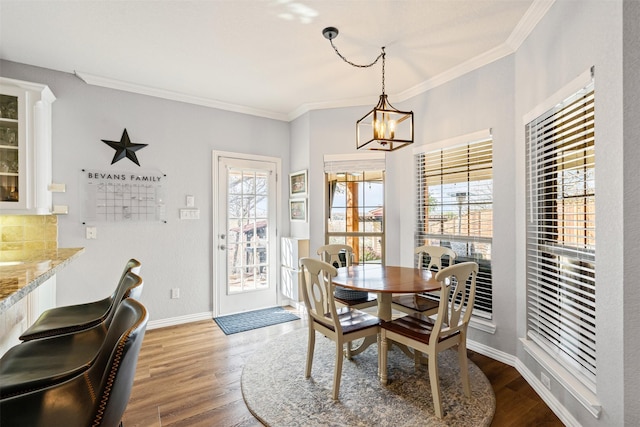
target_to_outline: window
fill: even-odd
[[[373,157],[361,155],[356,159],[349,159],[342,155],[339,159],[331,160],[330,156],[325,156],[325,168],[327,200],[326,223],[326,242],[330,244],[340,243],[350,245],[353,249],[353,263],[384,263],[384,153],[381,158],[377,153]]]
[[[436,150],[415,155],[415,161],[417,185],[417,200],[415,246],[430,245],[451,247],[457,254],[456,262],[473,261],[479,263],[479,271],[474,309],[474,315],[491,319],[492,312],[492,287],[491,254],[493,227],[492,139],[485,137],[480,141]]]
[[[527,313],[527,335],[544,350],[560,361],[586,385],[594,391],[596,378],[595,287],[595,175],[594,95],[593,80],[586,87],[526,125],[527,199],[527,257],[526,261]]]

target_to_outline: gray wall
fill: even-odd
[[[516,341],[514,318],[516,317],[514,283],[515,278],[513,269],[515,248],[514,233],[513,202],[515,191],[515,184],[512,178],[514,173],[514,133],[513,126],[514,97],[513,56],[494,62],[482,68],[429,91],[422,100],[413,99],[411,107],[416,114],[416,122],[420,123],[416,130],[420,138],[417,142],[426,148],[431,143],[487,129],[492,128],[494,160],[493,166],[494,182],[494,233],[492,250],[494,310],[493,322],[498,326],[494,335],[472,330],[471,338],[510,354],[514,354]],[[399,218],[401,242],[413,241],[415,222],[415,205],[413,201],[415,191],[412,152],[406,151],[392,161],[407,191],[396,192],[397,203],[404,207],[400,211]],[[399,250],[406,265],[413,264],[412,246],[403,245]]]
[[[2,62],[3,76],[49,84],[59,100],[54,104],[54,180],[68,184],[68,194],[55,196],[55,204],[69,204],[72,213],[59,221],[61,246],[87,246],[87,253],[60,274],[60,303],[83,301],[108,293],[114,274],[129,256],[139,256],[144,264],[146,286],[143,300],[149,305],[153,320],[211,311],[211,149],[248,152],[282,158],[285,177],[292,170],[309,169],[309,223],[291,224],[291,236],[311,238],[311,250],[324,243],[324,211],[323,154],[354,153],[355,120],[368,111],[377,99],[368,106],[312,111],[289,124],[88,86],[71,75]],[[637,208],[640,196],[636,167],[640,160],[638,117],[638,2],[624,2],[595,0],[580,1],[558,0],[515,53],[397,105],[415,113],[416,147],[491,127],[494,141],[494,334],[473,330],[470,338],[489,349],[510,358],[536,388],[541,367],[522,348],[521,339],[525,337],[524,214],[524,133],[523,116],[593,65],[596,70],[596,171],[598,186],[597,216],[598,254],[597,275],[598,363],[597,398],[604,408],[600,419],[596,419],[565,389],[554,380],[550,391],[540,390],[565,422],[591,426],[635,425],[640,420],[637,396],[640,391],[638,312],[640,289],[636,286],[639,263],[625,260],[624,253],[637,254],[640,230]],[[118,138],[125,126],[134,141],[151,144],[138,153],[144,167],[160,169],[168,175],[170,187],[169,224],[99,226],[99,240],[86,241],[77,211],[81,195],[77,187],[80,168],[106,168],[114,152],[99,141]],[[387,155],[386,248],[388,264],[412,265],[415,190],[412,147]],[[194,194],[203,219],[195,222],[177,221],[177,209],[183,206],[185,194]],[[169,300],[169,289],[180,283],[182,299]],[[290,232],[286,220],[282,234]],[[282,196],[285,210],[288,194]]]
[[[493,335],[475,330],[471,332],[472,338],[510,354],[515,354],[516,348],[514,271],[515,253],[513,206],[515,192],[514,171],[514,67],[514,57],[507,57],[434,89],[405,103],[396,103],[389,99],[397,108],[413,111],[416,126],[414,145],[420,148],[430,143],[490,128],[494,131],[494,215],[501,228],[494,236],[493,256],[494,268],[494,323],[501,325]],[[314,111],[310,112],[310,139],[304,140],[292,139],[292,158],[299,156],[301,152],[309,152],[308,162],[310,174],[310,219],[308,224],[311,249],[324,244],[324,201],[323,156],[327,154],[355,154],[355,120],[370,110],[377,100],[373,98],[370,106]],[[386,264],[412,266],[414,261],[413,249],[415,218],[415,184],[413,148],[406,148],[386,155],[386,224]]]
[[[300,170],[308,169],[309,159],[309,149],[310,145],[309,141],[311,133],[310,130],[309,115],[306,114],[291,122],[290,128],[291,142],[291,149],[290,172],[296,172]],[[308,223],[300,222],[290,222],[290,237],[309,238],[309,230]],[[289,191],[287,187],[283,197],[284,200],[289,200]],[[308,179],[312,177],[308,174]],[[288,219],[288,215],[285,217]]]
[[[625,265],[622,251],[628,226],[638,235],[638,216],[631,206],[637,206],[638,190],[636,166],[638,162],[637,96],[628,95],[624,98],[627,121],[623,122],[622,1],[579,1],[563,0],[556,2],[516,53],[440,86],[403,103],[391,102],[402,110],[414,110],[416,127],[415,146],[423,145],[488,128],[492,129],[494,144],[494,226],[493,254],[495,334],[472,330],[469,335],[475,342],[503,355],[512,355],[514,363],[560,414],[566,423],[588,426],[610,426],[638,420],[638,395],[637,362],[638,344],[637,320],[638,287],[623,285],[637,281],[637,267]],[[597,206],[598,263],[597,267],[598,371],[596,402],[603,406],[602,414],[598,420],[562,386],[553,379],[549,392],[539,382],[541,367],[524,351],[521,340],[526,334],[525,275],[524,132],[523,116],[592,66],[596,67],[596,117],[598,201]],[[357,108],[310,112],[310,139],[302,141],[292,138],[292,156],[308,154],[311,188],[309,233],[312,248],[324,243],[322,164],[322,154],[353,153],[354,121],[372,106]],[[412,265],[412,248],[415,221],[413,151],[410,147],[387,155],[386,250],[388,264]],[[626,25],[626,79],[637,93],[638,61],[638,3],[627,2]],[[640,238],[626,244],[635,248]],[[625,179],[623,165],[629,165]]]
[[[54,195],[54,204],[69,205],[69,215],[59,217],[59,247],[86,247],[85,253],[58,275],[58,304],[69,304],[88,301],[111,294],[127,258],[135,257],[142,261],[145,284],[142,301],[149,309],[151,320],[174,318],[212,311],[212,220],[212,150],[219,150],[279,157],[283,164],[283,174],[288,175],[289,153],[289,123],[250,116],[88,85],[69,74],[2,61],[0,67],[3,76],[49,85],[57,99],[53,105],[53,181],[67,184],[67,193]],[[98,240],[86,240],[81,207],[84,197],[80,176],[82,168],[87,169],[135,171],[139,169],[157,169],[167,175],[167,223],[97,223]],[[150,144],[136,153],[142,167],[126,159],[110,165],[115,152],[100,139],[119,140],[125,127],[133,142]],[[201,220],[178,220],[178,208],[185,207],[186,194],[194,195]],[[170,288],[181,288],[181,299],[170,299]],[[280,228],[288,234],[288,220]],[[288,198],[283,197],[283,210]],[[283,189],[287,182],[281,179]]]
[[[596,419],[568,393],[553,381],[551,389],[562,405],[573,414],[581,425],[623,425],[624,417],[624,355],[625,331],[623,319],[624,295],[624,257],[622,252],[624,239],[623,214],[625,209],[623,187],[624,157],[622,107],[622,2],[588,1],[584,2],[560,1],[555,4],[516,53],[516,104],[515,109],[516,143],[520,144],[516,176],[518,188],[524,189],[523,116],[590,67],[595,65],[596,121],[596,166],[597,194],[596,219],[597,247],[596,286],[597,350],[597,399],[603,407],[600,419]],[[516,282],[519,306],[518,317],[514,319],[518,325],[518,337],[524,337],[526,332],[524,313],[525,300],[524,287],[524,210],[525,200],[522,192],[518,192],[516,211],[518,226],[516,231],[518,272]],[[518,357],[538,379],[540,370],[538,364],[519,346]]]
[[[635,255],[640,253],[640,222],[637,210],[640,205],[640,180],[637,168],[640,161],[640,70],[640,1],[625,0],[623,12],[623,71],[624,171],[623,177],[624,213],[624,244],[622,253]],[[640,265],[634,257],[628,256],[625,261],[623,282],[624,304],[624,340],[622,345],[624,357],[624,370],[621,376],[625,379],[624,390],[625,425],[640,425],[640,383],[637,379],[640,371],[640,312],[640,288],[636,285],[640,276]]]

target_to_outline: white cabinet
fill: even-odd
[[[28,318],[28,300],[25,297],[14,304],[1,314],[0,312],[0,357],[12,347],[20,343],[19,337],[29,327]]]
[[[296,238],[284,237],[281,241],[281,272],[282,294],[293,302],[297,302],[302,300],[302,294],[300,290],[301,281],[299,267],[299,258],[309,256],[309,240]]]
[[[27,296],[28,306],[28,315],[27,317],[29,326],[33,324],[40,316],[43,312],[52,308],[56,307],[56,276],[53,275],[39,286]]]
[[[52,197],[48,187],[51,183],[51,104],[55,101],[55,97],[48,87],[44,85],[0,77],[0,210],[7,213],[51,214]]]
[[[28,329],[43,312],[56,306],[56,276],[53,275],[26,296],[18,301],[1,314],[0,312],[0,357],[12,347],[20,343],[19,336]]]

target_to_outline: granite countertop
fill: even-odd
[[[23,298],[81,254],[84,252],[84,248],[59,248],[50,250],[34,251],[25,258],[17,263],[5,262],[0,262],[0,313],[2,313],[18,301]]]

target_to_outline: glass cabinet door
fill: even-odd
[[[0,202],[16,203],[16,206],[21,205],[21,196],[25,190],[24,187],[24,177],[20,175],[25,173],[24,166],[24,144],[20,122],[24,118],[21,117],[23,97],[17,94],[3,93],[0,96]]]
[[[0,211],[4,213],[23,214],[51,214],[52,199],[49,187],[51,183],[51,104],[56,98],[46,85],[0,77]]]

